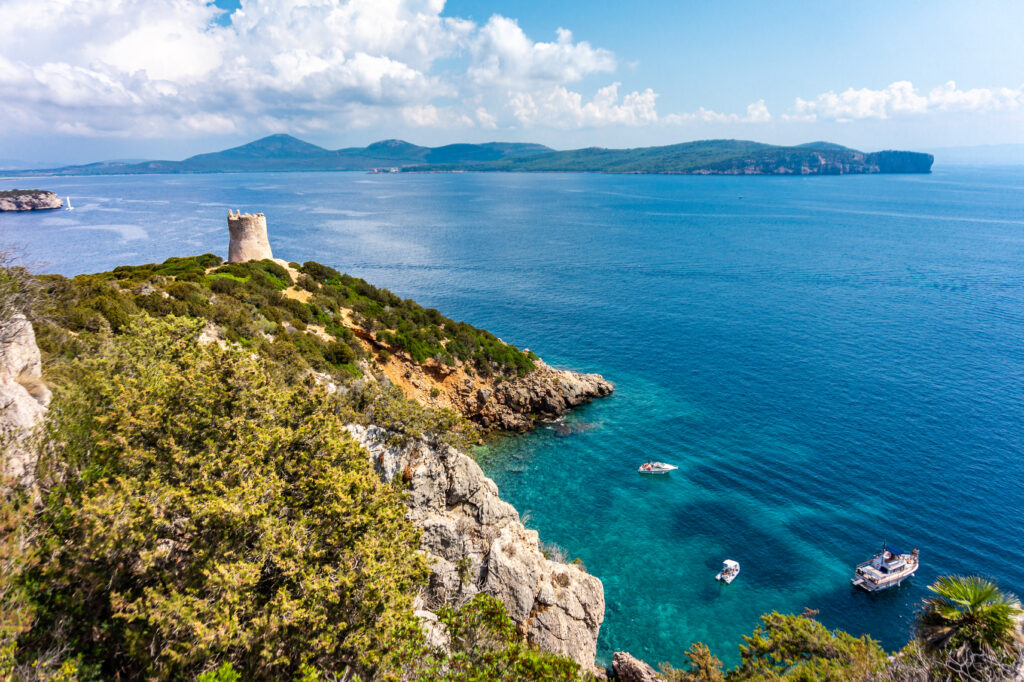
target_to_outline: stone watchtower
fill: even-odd
[[[230,236],[228,262],[237,263],[253,260],[274,259],[269,242],[265,217],[263,213],[249,214],[241,214],[237,211],[229,211],[228,224]]]

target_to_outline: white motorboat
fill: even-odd
[[[723,562],[723,566],[719,573],[716,576],[716,580],[723,581],[727,584],[730,584],[740,572],[740,567],[739,563],[730,559],[728,559]]]
[[[74,210],[73,206],[71,205],[70,198],[68,195],[66,198],[66,204],[65,210],[69,211]]]
[[[642,464],[637,471],[642,474],[666,474],[671,471],[678,469],[678,467],[674,465],[668,464],[661,462],[649,461]]]
[[[851,583],[855,586],[870,592],[878,591],[898,586],[906,579],[914,575],[919,566],[919,550],[915,549],[910,553],[905,553],[893,547],[888,547],[883,543],[882,549],[870,560],[857,565]]]

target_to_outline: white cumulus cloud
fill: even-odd
[[[472,59],[467,74],[474,83],[524,89],[541,84],[575,82],[592,73],[615,71],[616,66],[615,56],[607,50],[593,48],[585,41],[574,43],[571,31],[559,28],[556,42],[532,42],[513,19],[495,15],[481,28],[471,42]]]
[[[783,119],[798,121],[832,120],[842,122],[866,119],[887,119],[900,116],[933,114],[937,112],[960,112],[987,113],[995,111],[1013,111],[1024,108],[1024,86],[1017,88],[977,88],[966,90],[959,89],[953,80],[922,94],[910,81],[897,81],[880,90],[850,88],[840,93],[830,91],[819,95],[810,101],[797,97],[790,113],[784,115]]]
[[[564,86],[617,68],[613,53],[575,39],[568,29],[559,29],[551,42],[529,38],[514,19],[494,14],[482,26],[464,19],[442,16],[445,0],[244,0],[227,22],[209,0],[0,0],[0,112],[9,130],[28,132],[58,129],[77,136],[160,136],[324,130],[339,126],[356,127],[395,122],[421,127],[477,126],[490,130],[523,121],[508,104],[513,99],[534,100],[535,120],[553,120],[559,94],[569,103],[573,95]],[[576,121],[577,126],[616,122],[633,125],[655,119],[653,91],[630,93],[618,103],[616,83],[600,90],[591,102],[577,102],[579,111],[557,122]]]
[[[702,126],[760,124],[774,120],[763,99],[754,101],[743,112],[725,113],[709,108],[660,116],[657,109],[658,93],[651,88],[622,86],[616,55],[561,28],[541,41],[526,34],[514,18],[494,14],[482,23],[443,15],[445,0],[246,0],[228,17],[208,0],[0,0],[0,120],[7,139],[54,131],[67,136],[176,138],[391,127],[504,129],[534,126],[564,129],[597,127],[687,126],[695,132]],[[797,98],[783,121],[847,121],[958,112],[982,114],[1024,110],[1024,87],[960,89],[953,81],[924,92],[906,80],[879,90],[865,88],[826,92],[809,99]]]
[[[509,106],[516,120],[523,126],[541,125],[558,128],[575,128],[618,124],[635,126],[658,121],[655,106],[656,94],[650,89],[640,92],[635,91],[620,99],[618,93],[619,83],[614,83],[599,90],[590,101],[585,101],[581,94],[560,86],[531,93],[525,92],[514,92],[509,94]]]

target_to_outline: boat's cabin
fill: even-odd
[[[883,548],[882,552],[874,556],[871,562],[871,568],[882,574],[896,573],[907,569],[911,566],[903,552],[894,548]]]

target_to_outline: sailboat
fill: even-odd
[[[69,211],[74,210],[73,205],[72,207],[70,200],[70,196],[66,197],[66,205],[65,210]]]

